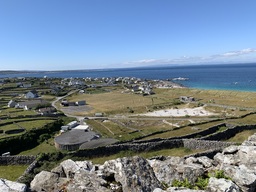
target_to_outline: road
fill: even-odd
[[[84,116],[76,116],[68,113],[64,113],[66,112],[62,110],[57,107],[56,103],[65,98],[73,94],[79,92],[77,91],[81,91],[78,89],[76,90],[74,90],[70,92],[64,96],[60,97],[57,97],[51,104],[53,107],[63,112],[66,116],[76,118],[79,122],[83,122],[82,121],[84,118]]]

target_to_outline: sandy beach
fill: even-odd
[[[214,113],[210,112],[206,110],[202,107],[198,107],[196,108],[190,108],[174,109],[170,109],[158,110],[156,111],[143,114],[139,115],[142,116],[146,116],[165,117],[169,117],[171,116],[176,117],[193,116],[206,116],[217,115]]]

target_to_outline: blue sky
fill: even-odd
[[[173,64],[198,64],[221,63],[256,62],[256,0],[216,0],[212,1],[200,0],[76,0],[0,0],[0,70],[59,70],[127,67]]]

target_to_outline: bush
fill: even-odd
[[[191,189],[193,188],[193,185],[189,182],[187,178],[186,177],[183,181],[175,180],[172,182],[172,186],[175,187],[183,187]]]

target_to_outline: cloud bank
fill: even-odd
[[[204,64],[211,63],[224,63],[245,62],[249,62],[256,61],[256,54],[253,59],[249,57],[248,58],[244,58],[245,55],[251,55],[255,53],[256,53],[256,49],[250,48],[246,48],[248,49],[244,49],[237,51],[231,51],[224,53],[212,55],[204,57],[202,57],[196,56],[198,57],[183,56],[178,58],[168,59],[152,59],[154,58],[149,59],[145,59],[134,61],[125,62],[124,64],[132,66],[144,66],[158,64],[201,64],[206,63]]]

